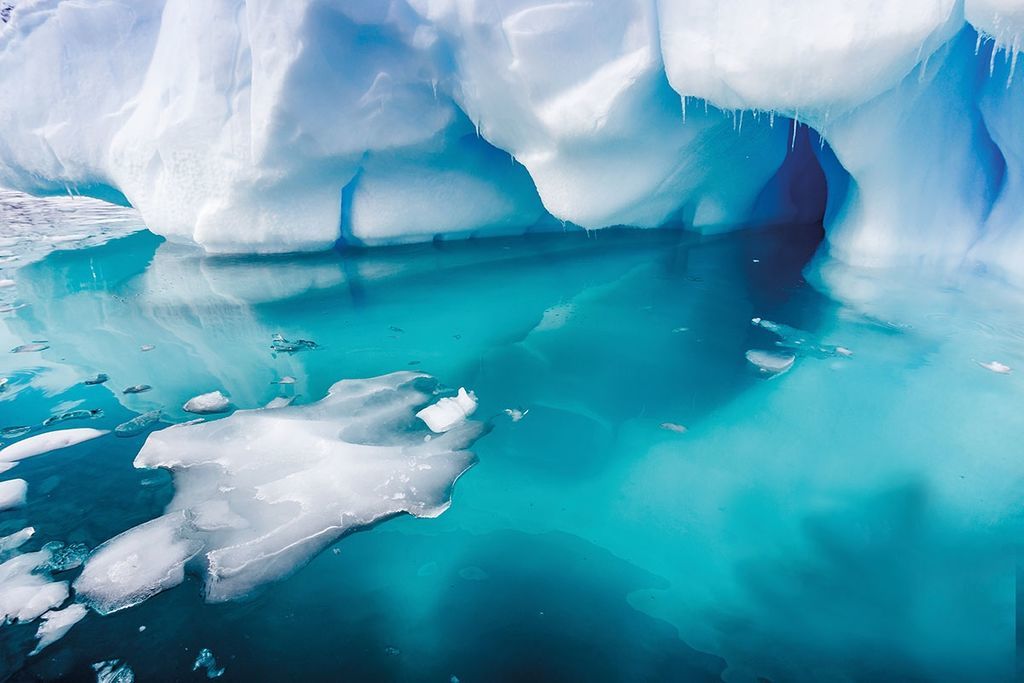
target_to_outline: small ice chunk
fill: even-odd
[[[50,557],[40,568],[51,573],[57,573],[74,569],[82,565],[89,555],[89,548],[83,543],[67,544],[59,541],[52,541],[45,544],[42,549],[49,553]]]
[[[512,422],[517,422],[523,419],[529,412],[529,410],[524,410],[516,408],[509,408],[504,410],[504,413],[509,416]]]
[[[68,585],[66,581],[55,582],[37,570],[49,560],[49,552],[43,551],[18,555],[0,564],[0,624],[13,621],[24,622],[32,621],[51,609],[56,608],[68,598]]]
[[[120,660],[114,659],[95,663],[92,665],[97,677],[97,683],[134,683],[135,678],[133,670],[126,663],[122,663]]]
[[[197,539],[187,537],[188,521],[183,511],[169,513],[126,531],[100,545],[90,556],[74,585],[77,596],[103,615],[138,604],[161,591],[179,584],[184,580],[184,565],[202,549],[202,545]]]
[[[13,509],[25,505],[27,497],[27,482],[23,479],[14,479],[10,480],[0,481],[0,511]]]
[[[144,344],[140,346],[140,351],[143,352],[147,352],[152,350],[155,349],[155,345],[151,344]]]
[[[32,426],[24,425],[17,425],[0,429],[0,436],[8,438],[16,438],[24,435],[30,432],[33,428]]]
[[[5,391],[8,384],[9,383],[9,379],[5,377],[1,378],[0,379],[0,392],[1,392]]]
[[[1001,374],[1009,374],[1013,371],[1010,367],[998,361],[994,360],[986,363],[978,361],[979,366],[994,373]]]
[[[114,432],[115,436],[124,438],[138,435],[160,420],[161,416],[161,410],[154,410],[139,415],[115,427]]]
[[[49,345],[44,342],[35,342],[17,346],[11,349],[11,353],[25,353],[36,352],[48,349]]]
[[[16,285],[15,281],[11,279],[0,279],[0,288],[6,288],[11,287]]]
[[[30,539],[34,534],[36,530],[32,527],[25,527],[19,531],[4,537],[0,537],[0,555],[18,548]]]
[[[142,393],[148,391],[153,388],[149,385],[145,384],[140,384],[127,387],[123,391],[124,394],[135,394]]]
[[[58,415],[52,416],[43,421],[42,426],[47,427],[59,422],[80,419],[89,419],[102,417],[103,413],[102,409],[81,409],[64,412]]]
[[[791,368],[795,361],[795,356],[792,354],[761,350],[748,350],[745,355],[747,360],[758,369],[761,373],[773,376],[783,374]]]
[[[109,376],[103,373],[99,373],[93,378],[85,380],[84,383],[86,385],[99,385],[104,383],[109,380]]]
[[[88,610],[84,605],[73,603],[64,609],[57,611],[51,610],[42,615],[43,622],[38,627],[36,636],[39,640],[35,648],[30,652],[30,656],[38,654],[46,647],[62,638],[72,627],[86,616]]]
[[[94,439],[109,433],[109,431],[90,428],[74,428],[53,431],[33,436],[14,443],[0,450],[0,462],[14,462],[78,444]]]
[[[281,378],[270,383],[274,384],[287,385],[296,384],[296,379],[291,376],[285,376]]]
[[[194,663],[193,671],[197,671],[201,668],[205,668],[207,678],[212,679],[220,677],[226,669],[217,667],[215,658],[211,651],[206,648],[202,648]]]
[[[664,422],[660,424],[660,428],[664,430],[673,432],[678,433],[683,433],[687,432],[687,428],[680,424],[669,422]]]
[[[443,398],[436,403],[420,410],[415,415],[427,425],[430,430],[436,433],[442,433],[448,431],[474,413],[477,407],[477,400],[474,392],[467,392],[465,388],[460,388],[456,396]]]
[[[230,400],[218,390],[211,392],[198,395],[188,400],[183,406],[183,411],[199,414],[210,414],[226,412],[230,409]]]
[[[266,409],[275,409],[289,406],[294,401],[296,397],[277,396],[267,403],[264,407]]]

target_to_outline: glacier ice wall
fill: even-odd
[[[794,222],[816,217],[793,198],[807,174],[808,155],[793,153],[804,124],[814,130],[828,184],[826,230],[835,254],[850,262],[873,265],[909,261],[946,265],[983,265],[1015,279],[1023,278],[1021,113],[1024,84],[1013,76],[1024,31],[1023,0],[788,0],[778,4],[743,0],[298,0],[284,4],[267,0],[146,0],[127,4],[106,0],[15,0],[0,27],[0,87],[18,96],[0,100],[0,184],[38,193],[76,192],[131,203],[154,232],[220,252],[273,252],[327,248],[338,240],[366,244],[579,227],[680,225],[708,233],[741,225]]]

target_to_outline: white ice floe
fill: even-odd
[[[1001,374],[1009,374],[1013,371],[1010,367],[998,361],[994,361],[987,362],[982,362],[978,361],[979,366],[994,373]]]
[[[474,392],[467,392],[464,388],[460,388],[456,396],[442,398],[438,402],[423,409],[416,413],[416,417],[422,420],[430,430],[436,433],[442,433],[451,429],[473,414],[477,407],[477,400]]]
[[[90,428],[74,428],[53,431],[35,435],[14,443],[0,450],[0,462],[16,462],[21,460],[79,444],[99,437],[109,433],[108,430],[102,430]]]
[[[134,461],[137,468],[167,468],[174,473],[176,494],[165,515],[123,533],[96,548],[75,584],[77,596],[102,614],[124,609],[182,581],[187,567],[203,575],[205,599],[219,602],[244,595],[261,585],[287,575],[344,533],[400,513],[433,518],[448,508],[452,484],[476,459],[466,448],[484,432],[483,424],[462,419],[445,433],[427,441],[414,412],[435,398],[436,381],[424,374],[401,372],[365,380],[345,380],[332,385],[326,398],[309,405],[239,411],[222,420],[171,428],[152,433]]]
[[[91,666],[96,673],[97,683],[134,683],[135,678],[134,673],[130,666],[120,660],[115,659],[95,663]]]
[[[762,373],[774,376],[782,374],[789,370],[795,362],[795,358],[794,354],[752,349],[747,351],[745,355],[748,362],[755,366]]]
[[[505,414],[510,418],[512,422],[517,422],[523,419],[529,412],[529,410],[524,410],[516,408],[509,408],[504,410]]]
[[[51,581],[46,574],[38,571],[42,567],[51,559],[51,553],[45,549],[37,552],[18,555],[0,564],[0,623],[13,621],[26,622],[36,619],[46,612],[61,605],[68,597],[68,583],[64,581]]]
[[[27,482],[23,479],[13,479],[11,480],[0,481],[0,511],[7,510],[23,506],[26,502],[27,494]]]
[[[188,400],[183,406],[183,411],[199,414],[212,414],[225,412],[229,410],[230,406],[230,401],[220,390],[198,395]]]
[[[88,609],[83,605],[75,603],[61,610],[51,610],[42,615],[43,622],[38,627],[36,636],[39,640],[36,646],[29,655],[36,655],[48,646],[61,639],[72,627],[86,616]]]
[[[8,536],[0,538],[0,554],[6,553],[10,551],[18,548],[30,539],[35,533],[34,527],[26,527]]]

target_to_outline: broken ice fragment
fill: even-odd
[[[763,374],[774,376],[782,374],[789,370],[795,361],[795,357],[793,354],[770,351],[758,350],[748,350],[745,355],[746,359]]]
[[[315,341],[303,339],[298,339],[293,342],[286,339],[281,334],[275,334],[272,339],[271,348],[275,351],[279,352],[294,353],[306,349],[316,349],[320,347]]]
[[[1013,371],[1010,367],[1000,362],[994,360],[989,362],[978,362],[979,366],[994,373],[1001,374],[1009,374]]]
[[[680,424],[669,422],[664,422],[660,424],[660,428],[664,430],[673,432],[678,433],[685,433],[688,429],[686,427]]]
[[[59,422],[78,419],[86,419],[102,417],[103,413],[102,409],[88,409],[70,411],[48,418],[43,421],[42,426],[47,427]]]
[[[0,564],[0,624],[13,621],[26,622],[34,620],[49,610],[57,607],[68,598],[68,585],[66,581],[54,582],[46,575],[37,571],[49,558],[49,554],[44,550],[36,552],[18,555]]]
[[[436,403],[425,408],[415,414],[420,419],[435,433],[442,433],[448,431],[474,413],[477,407],[477,400],[475,394],[468,392],[464,388],[460,388],[456,396],[443,398]]]
[[[212,679],[220,677],[226,669],[217,667],[215,659],[211,651],[206,648],[202,648],[194,663],[193,671],[197,671],[201,668],[205,668],[207,678]]]
[[[43,550],[49,553],[50,558],[39,568],[51,573],[57,573],[74,569],[82,565],[89,554],[89,548],[83,543],[66,544],[59,541],[52,541],[43,545]]]
[[[293,384],[297,381],[294,377],[286,376],[270,383],[274,384],[287,385]]]
[[[23,479],[13,479],[11,480],[0,481],[0,511],[8,510],[20,507],[25,505],[27,497],[27,482]]]
[[[523,410],[516,408],[509,408],[504,410],[504,413],[509,416],[512,422],[517,422],[523,419],[529,412],[529,410]]]
[[[220,413],[228,411],[230,407],[230,401],[218,390],[212,392],[201,394],[190,399],[183,405],[183,411],[199,414],[209,414]]]
[[[24,435],[31,431],[34,427],[25,425],[14,426],[6,427],[0,430],[0,435],[7,438],[16,438]]]
[[[145,384],[140,384],[127,387],[123,391],[124,394],[136,394],[145,392],[151,390],[152,386]]]
[[[25,527],[19,531],[4,537],[0,537],[0,555],[9,552],[18,548],[30,539],[35,533],[34,527]]]
[[[82,604],[72,604],[62,610],[56,611],[51,610],[42,615],[43,622],[39,625],[36,635],[39,641],[34,649],[30,652],[30,656],[36,655],[49,645],[59,640],[77,623],[86,616],[88,609]]]
[[[0,462],[14,462],[78,444],[107,434],[109,430],[101,430],[89,428],[74,428],[53,431],[33,436],[10,445],[0,450]]]
[[[86,385],[99,385],[104,383],[109,380],[109,376],[103,373],[99,373],[93,378],[85,380],[84,383]]]
[[[41,351],[49,348],[48,344],[41,342],[35,342],[17,346],[11,349],[11,353],[25,353]]]
[[[155,345],[149,344],[144,344],[140,346],[140,351],[143,352],[147,352],[152,350],[155,349]]]
[[[97,683],[134,683],[135,678],[133,670],[125,663],[123,663],[119,660],[115,659],[94,663],[92,667],[97,676]]]
[[[138,435],[155,423],[161,419],[161,410],[154,410],[139,415],[115,427],[114,432],[115,436],[120,437],[129,437]]]
[[[289,574],[347,532],[402,513],[434,518],[448,508],[453,483],[476,459],[466,448],[485,431],[483,423],[464,421],[426,443],[414,412],[432,400],[436,381],[421,373],[402,372],[364,380],[344,380],[333,385],[324,399],[309,405],[239,411],[221,420],[171,428],[150,434],[135,461],[136,468],[166,468],[174,473],[176,494],[164,516],[129,530],[103,544],[91,555],[75,585],[78,597],[102,613],[123,609],[182,581],[186,565],[203,574],[205,599],[214,603],[243,596],[259,586]]]
[[[0,279],[0,288],[6,288],[14,286],[16,284],[14,280],[10,279]]]
[[[5,391],[7,386],[9,382],[8,378],[4,377],[5,378],[0,378],[0,392],[1,392]]]
[[[296,397],[277,396],[267,403],[264,407],[266,409],[274,409],[289,406],[294,401]]]

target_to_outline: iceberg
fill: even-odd
[[[281,252],[326,249],[337,243],[380,244],[576,228],[681,226],[704,233],[755,225],[823,221],[833,255],[851,263],[876,266],[902,262],[989,269],[1008,279],[1024,282],[1024,147],[1015,124],[1024,112],[1024,78],[1014,78],[1024,34],[1024,11],[1016,0],[940,0],[755,3],[745,0],[625,0],[621,2],[549,3],[532,0],[300,0],[281,7],[256,0],[192,4],[179,0],[134,4],[58,1],[12,3],[0,34],[0,88],[24,95],[0,103],[6,133],[0,144],[0,184],[38,194],[79,194],[133,206],[152,232],[219,252]]]
[[[182,582],[188,570],[202,575],[206,600],[216,602],[242,597],[261,585],[286,576],[345,533],[402,513],[435,518],[447,509],[455,480],[476,461],[467,449],[486,427],[481,423],[462,419],[431,439],[414,417],[416,410],[435,399],[436,380],[422,373],[399,372],[370,379],[340,381],[333,385],[324,399],[309,405],[237,411],[225,419],[171,427],[151,434],[136,458],[136,468],[166,468],[174,472],[176,493],[165,515],[123,532],[95,549],[74,585],[77,598],[104,614],[127,608]]]

